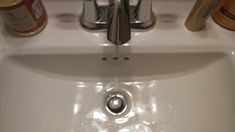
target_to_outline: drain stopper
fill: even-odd
[[[120,93],[110,93],[106,99],[106,110],[110,113],[114,115],[119,115],[121,114],[126,110],[127,104],[125,97]]]

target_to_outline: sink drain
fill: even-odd
[[[108,112],[113,115],[120,115],[125,112],[125,111],[127,107],[127,101],[124,95],[120,93],[116,92],[114,93],[110,93],[107,97],[105,101],[105,107]]]

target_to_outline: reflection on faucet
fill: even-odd
[[[155,17],[152,10],[152,0],[138,0],[137,4],[132,6],[129,5],[129,0],[109,0],[109,5],[105,5],[101,6],[97,4],[97,0],[83,0],[83,9],[82,13],[80,17],[80,22],[83,27],[89,30],[94,30],[103,29],[107,28],[107,36],[108,40],[117,45],[123,44],[129,41],[131,37],[130,28],[137,29],[147,29],[151,27],[155,24]]]

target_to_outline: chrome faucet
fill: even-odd
[[[131,37],[131,28],[134,29],[147,29],[151,27],[155,24],[155,16],[152,10],[152,0],[138,0],[137,4],[132,6],[130,6],[129,0],[109,0],[109,5],[106,6],[98,5],[97,0],[83,0],[83,9],[82,13],[80,17],[80,22],[83,27],[89,30],[93,30],[106,29],[107,27],[107,39],[111,42],[115,44],[120,45],[125,43],[129,41]]]

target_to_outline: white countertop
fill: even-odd
[[[166,1],[162,0],[153,2],[154,7],[153,7],[157,17],[157,22],[154,28],[145,32],[132,32],[132,39],[125,45],[117,47],[106,40],[106,32],[86,32],[79,24],[79,15],[81,11],[81,2],[76,0],[47,0],[44,2],[47,9],[49,17],[49,21],[47,26],[43,32],[35,36],[26,38],[13,35],[7,32],[3,26],[3,22],[0,21],[1,28],[0,39],[0,51],[5,53],[18,54],[65,53],[75,53],[79,54],[96,53],[112,53],[118,50],[125,53],[146,53],[169,52],[204,52],[231,51],[235,51],[235,39],[234,32],[226,30],[217,25],[213,20],[209,19],[205,30],[198,32],[191,32],[186,29],[184,25],[184,22],[194,3],[194,0],[177,0],[179,1],[170,0]]]

